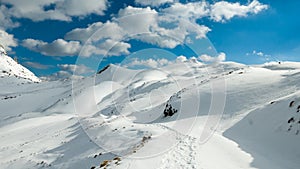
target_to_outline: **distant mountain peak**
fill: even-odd
[[[109,64],[107,65],[99,71],[98,72],[97,74],[101,74],[103,72],[111,66],[111,64]]]
[[[34,82],[40,82],[41,80],[37,77],[29,70],[16,62],[15,60],[8,56],[3,46],[0,43],[0,77],[11,77],[13,76],[17,78],[22,79],[28,80]]]

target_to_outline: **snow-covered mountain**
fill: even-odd
[[[236,168],[251,169],[255,168],[264,169],[298,169],[300,165],[300,132],[300,113],[300,63],[286,62],[251,66],[230,62],[208,65],[195,62],[172,63],[160,69],[140,70],[132,70],[115,65],[110,65],[93,77],[88,77],[84,79],[36,83],[11,86],[0,85],[0,168],[68,168],[72,169],[109,168],[123,169],[127,168],[164,169],[168,168],[177,169],[201,168],[206,169],[231,169]]]
[[[40,82],[40,79],[37,77],[30,71],[26,68],[19,64],[14,60],[10,57],[9,57],[3,47],[0,44],[0,78],[8,77],[12,77],[13,76],[24,81],[35,82]]]

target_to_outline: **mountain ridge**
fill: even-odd
[[[37,77],[29,70],[20,64],[18,63],[10,57],[8,56],[6,52],[2,46],[0,46],[0,77],[11,77],[13,76],[17,78],[22,79],[26,81],[33,82],[41,82],[41,80]]]

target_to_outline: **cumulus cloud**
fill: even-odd
[[[173,48],[180,44],[184,42],[186,38],[189,34],[194,33],[197,35],[197,38],[205,37],[206,33],[211,30],[209,28],[203,25],[199,25],[193,22],[189,22],[189,23],[177,21],[172,21],[175,26],[172,29],[168,26],[162,27],[163,23],[166,23],[166,18],[164,13],[161,14],[157,11],[148,7],[142,8],[129,6],[118,11],[118,15],[111,20],[104,23],[99,22],[90,25],[86,28],[78,28],[73,30],[66,34],[65,39],[70,40],[78,40],[82,42],[86,42],[89,37],[91,37],[90,41],[92,46],[87,47],[87,53],[94,50],[92,50],[94,43],[103,42],[105,43],[107,39],[111,39],[113,41],[118,41],[125,46],[124,38],[131,39],[139,40],[143,42],[151,44],[164,48]],[[101,53],[100,51],[95,53]]]
[[[73,17],[83,17],[92,14],[103,15],[106,9],[108,4],[107,0],[60,0],[62,1],[56,0],[42,0],[44,1],[38,0],[2,0],[1,3],[5,5],[9,5],[11,7],[7,11],[7,16],[17,18],[26,18],[35,21],[52,20],[71,21]]]
[[[67,79],[72,77],[72,74],[70,72],[66,71],[59,71],[57,72],[56,72],[50,75],[46,76],[44,76],[40,77],[41,80],[46,81],[54,81],[62,79]]]
[[[73,17],[84,17],[91,14],[103,15],[108,5],[108,0],[64,0],[60,1],[56,0],[46,0],[42,1],[38,0],[2,0],[0,19],[1,23],[7,27],[14,27],[19,24],[12,22],[11,18],[26,18],[35,21],[52,20],[71,21]],[[161,13],[167,14],[182,18],[197,19],[208,16],[215,21],[219,22],[228,20],[235,16],[245,16],[249,14],[256,14],[263,10],[268,8],[268,6],[261,3],[257,0],[254,0],[246,5],[242,5],[238,2],[234,3],[225,1],[220,1],[213,4],[204,1],[198,2],[180,3],[173,0],[135,0],[135,3],[144,6],[149,6],[158,7],[163,4],[170,3],[171,5],[166,8],[160,9]],[[122,11],[121,9],[120,14],[127,10],[139,10],[139,8],[127,7]]]
[[[60,68],[60,70],[50,75],[41,77],[39,78],[45,81],[54,81],[64,79],[80,79],[84,77],[83,75],[90,73],[91,73],[95,72],[90,68],[86,66],[81,64],[82,65],[66,64],[57,64],[58,68]]]
[[[87,26],[86,28],[77,28],[72,30],[65,35],[65,39],[70,40],[76,40],[85,42],[89,37],[91,41],[96,41],[105,39],[120,40],[125,36],[143,32],[148,33],[152,27],[157,26],[157,15],[158,15],[157,11],[148,7],[144,8],[140,8],[129,6],[123,9],[120,9],[117,16],[112,18],[112,20],[104,23],[100,22],[96,22]]]
[[[117,40],[121,39],[124,35],[123,29],[115,22],[108,21],[104,23],[100,22],[96,22],[87,26],[86,28],[77,28],[72,30],[65,35],[64,39],[69,40],[73,40],[80,41],[83,43],[84,43],[90,38],[91,38],[90,41],[95,42],[93,41],[98,41],[104,39],[108,39],[106,38]]]
[[[108,56],[118,56],[124,54],[130,54],[129,49],[132,46],[128,43],[121,41],[122,37],[125,36],[123,28],[120,27],[118,23],[109,21],[105,22],[107,23],[97,22],[95,23],[90,25],[89,24],[87,28],[77,28],[72,30],[65,35],[65,39],[70,40],[80,41],[82,45],[84,43],[86,44],[85,45],[82,49],[80,54],[82,55],[80,56],[88,57],[94,54],[98,54]]]
[[[164,48],[174,48],[180,44],[180,41],[171,38],[167,36],[160,35],[156,33],[148,33],[150,34],[145,34],[138,36],[135,37],[135,39],[154,45]]]
[[[105,50],[103,51],[108,53],[102,53],[107,55],[110,56],[118,56],[122,54],[127,54],[131,53],[127,50],[132,46],[128,43],[123,42],[119,42],[109,39],[108,38],[105,42],[100,44],[99,47],[99,48]]]
[[[125,31],[126,29],[127,34],[145,33],[149,32],[149,29],[157,25],[157,20],[158,12],[154,9],[149,8],[151,7],[141,8],[140,8],[129,6],[119,11],[117,21],[121,28],[122,27]]]
[[[243,17],[248,15],[249,14],[256,14],[263,10],[267,9],[268,7],[268,5],[261,4],[259,1],[255,0],[251,1],[253,2],[246,4],[248,5],[242,5],[238,2],[234,3],[232,3],[225,1],[221,1],[214,4],[211,7],[210,17],[215,21],[220,22],[224,22],[236,16],[238,16]]]
[[[162,10],[164,12],[170,15],[183,18],[196,19],[198,19],[208,15],[209,13],[209,5],[207,2],[203,1],[199,2],[192,2],[184,4],[180,3],[175,3],[173,4],[169,7]]]
[[[182,63],[180,62],[186,62],[187,60],[186,56],[180,55],[182,56],[178,56],[176,59],[176,62]]]
[[[198,59],[197,58],[193,56],[194,57],[189,58],[189,61],[192,63],[198,63]]]
[[[218,63],[224,61],[225,61],[226,57],[226,54],[222,52],[217,56],[215,57],[209,56],[211,55],[204,54],[198,57],[198,59],[202,61],[203,62],[214,63]]]
[[[4,5],[0,5],[0,29],[5,30],[9,28],[14,28],[19,26],[20,24],[17,22],[13,22],[11,18],[9,13],[9,9]]]
[[[85,57],[89,57],[92,55],[102,55],[106,57],[111,56],[119,56],[123,54],[130,54],[129,49],[131,46],[130,44],[125,42],[121,42],[115,41],[111,39],[108,39],[98,44],[87,44],[84,46],[83,47],[80,53],[80,56]]]
[[[220,1],[215,3],[211,3],[204,1],[199,2],[179,3],[178,1],[168,0],[142,1],[136,0],[136,3],[153,6],[165,3],[170,3],[170,6],[163,6],[153,9],[150,7],[138,7],[128,6],[122,9],[108,21],[104,23],[100,22],[93,23],[84,28],[77,28],[72,30],[65,35],[64,40],[59,39],[50,43],[43,42],[38,40],[28,39],[23,42],[23,46],[35,51],[40,52],[45,55],[54,56],[72,56],[78,54],[80,46],[85,45],[80,54],[87,57],[95,54],[99,54],[108,56],[117,55],[128,54],[131,46],[128,42],[133,39],[164,48],[173,48],[185,42],[189,41],[189,35],[195,35],[196,39],[205,38],[207,33],[212,30],[208,27],[200,24],[196,20],[206,17],[218,22],[224,22],[236,16],[246,16],[253,13],[255,14],[269,7],[255,0],[245,5],[224,1]],[[95,13],[100,15],[101,11],[96,11],[93,7],[89,5],[89,2],[94,2],[94,0],[88,1],[88,3],[80,7],[73,4],[80,4],[81,0],[67,0],[61,1],[49,0],[42,2],[35,0],[37,4],[31,8],[41,7],[50,6],[46,12],[52,12],[65,11],[60,13],[67,18],[65,20],[71,19],[72,16],[83,16],[89,13]],[[16,0],[9,1],[5,0],[6,3],[14,4],[12,6],[19,4],[20,2]],[[102,0],[102,9],[106,8],[107,4],[106,0]],[[60,4],[71,4],[68,8]],[[60,47],[65,44],[65,49]],[[85,8],[81,10],[76,8]],[[95,4],[97,7],[98,1]]]
[[[62,39],[58,39],[50,43],[44,42],[39,40],[31,39],[24,39],[22,43],[23,46],[33,51],[38,52],[44,55],[49,56],[73,56],[78,54],[81,48],[81,46],[79,42],[77,41],[66,41]]]
[[[178,63],[185,63],[183,62],[195,63],[200,64],[200,61],[199,63],[198,58],[194,57],[195,56],[188,58],[186,56],[180,55],[182,56],[178,56],[175,61],[172,62],[175,63],[173,62]]]
[[[58,39],[50,43],[45,42],[40,40],[30,39],[26,39],[22,41],[22,46],[23,46],[33,51],[38,52],[44,55],[49,56],[77,56],[79,55],[83,57],[89,57],[92,55],[117,56],[119,56],[123,54],[129,54],[129,48],[131,48],[131,44],[124,42],[119,42],[111,39],[107,39],[103,41],[100,43],[88,43],[83,46],[82,45],[79,41],[67,41],[62,39]]]
[[[141,59],[135,58],[131,60],[131,62],[125,64],[124,66],[127,67],[136,67],[136,66],[140,67],[157,68],[158,68],[172,64],[179,63],[183,63],[188,62],[193,63],[197,63],[199,64],[198,60],[196,57],[192,57],[188,58],[186,56],[180,55],[182,56],[178,56],[175,60],[170,60],[163,58],[155,59],[151,58],[142,60],[144,59]]]
[[[91,53],[100,54],[105,54],[109,51],[104,51],[110,49],[108,55],[114,55],[127,54],[129,53],[128,49],[132,46],[122,40],[126,37],[130,37],[130,39],[134,39],[138,40],[163,47],[173,48],[179,44],[173,39],[167,37],[163,37],[160,33],[161,31],[158,25],[158,15],[157,11],[149,7],[143,8],[138,8],[130,6],[125,8],[120,10],[117,17],[113,18],[112,21],[108,21],[105,23],[98,22],[90,25],[86,28],[78,28],[73,30],[69,32],[65,35],[65,39],[70,40],[78,40],[82,42],[86,42],[88,38],[91,38],[84,50],[83,55],[90,55]],[[111,44],[117,44],[114,46]]]
[[[81,57],[89,57],[93,55],[94,54],[99,54],[103,53],[103,50],[100,49],[93,45],[91,45],[85,44],[87,45],[83,46],[79,54]]]
[[[24,65],[32,68],[44,70],[49,68],[54,66],[52,65],[45,65],[40,63],[28,61],[23,63]]]
[[[81,65],[69,64],[59,64],[58,67],[63,71],[65,71],[71,73],[77,73],[75,74],[80,75],[93,72],[94,71],[90,68],[84,65],[80,64]]]
[[[119,10],[118,14],[109,21],[105,23],[98,22],[90,25],[86,28],[78,28],[73,30],[66,34],[65,39],[70,40],[75,40],[85,42],[92,34],[91,43],[86,49],[85,55],[88,55],[92,52],[99,54],[103,53],[108,39],[115,42],[120,42],[122,51],[117,53],[128,53],[128,49],[130,46],[126,44],[126,40],[134,39],[137,40],[164,48],[173,48],[186,41],[189,35],[194,34],[196,38],[205,38],[207,33],[212,30],[204,25],[199,25],[196,21],[204,17],[208,17],[213,20],[218,22],[228,20],[235,16],[245,16],[251,13],[257,13],[267,8],[268,6],[262,4],[256,0],[254,0],[246,5],[222,1],[211,4],[205,1],[197,2],[182,3],[176,2],[177,3],[172,2],[171,5],[165,8],[155,9],[148,7],[136,7],[128,6]],[[172,1],[137,1],[135,2],[139,4],[151,5],[152,3],[159,4],[168,2]],[[93,43],[98,41],[105,44],[101,46],[104,49],[94,49],[97,48]]]
[[[127,67],[134,67],[139,66],[151,68],[157,68],[167,65],[171,63],[169,60],[163,58],[161,59],[154,59],[150,58],[150,59],[143,60],[136,58],[134,58],[131,62],[125,65]]]
[[[263,4],[258,1],[259,0],[254,0],[246,5],[242,5],[238,2],[234,3],[225,1],[220,1],[213,4],[209,4],[209,3],[204,1],[198,2],[191,2],[183,4],[178,2],[173,4],[169,7],[161,10],[161,11],[174,17],[184,18],[192,20],[195,20],[200,19],[204,17],[209,17],[213,20],[217,22],[224,22],[236,16],[244,17],[250,14],[256,14],[268,8],[268,5]]]
[[[85,41],[89,38],[98,30],[103,26],[103,23],[101,22],[96,22],[94,23],[87,26],[89,27],[85,28],[78,28],[74,29],[66,34],[64,37],[64,39],[69,40],[75,40],[83,42],[87,42]]]
[[[164,4],[169,3],[171,3],[175,1],[176,0],[135,0],[135,3],[138,4],[145,6],[150,6],[157,7]]]
[[[13,35],[9,34],[5,31],[0,29],[0,44],[4,47],[7,52],[8,50],[8,52],[12,50],[11,47],[15,47],[19,44],[17,44],[17,40],[15,39]]]
[[[104,14],[104,10],[108,9],[107,8],[108,3],[107,0],[66,0],[62,1],[56,1],[56,8],[61,11],[68,16],[85,16],[89,14],[105,15]]]
[[[160,47],[167,48],[173,48],[180,44],[180,41],[177,40],[177,37],[181,36],[187,36],[183,31],[179,31],[180,28],[167,29],[159,25],[163,22],[159,19],[162,17],[156,10],[149,7],[143,8],[138,8],[129,6],[119,11],[118,18],[115,19],[124,32],[126,36],[143,42],[155,45]]]

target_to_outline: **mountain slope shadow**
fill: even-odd
[[[63,154],[58,158],[52,162],[50,168],[82,168],[89,169],[95,166],[99,166],[103,161],[112,159],[117,156],[113,154],[105,151],[92,141],[82,128],[79,122],[70,127],[66,130],[70,130],[73,132],[66,137],[71,139],[68,141],[62,141],[62,144],[58,147],[48,151],[43,154]]]

